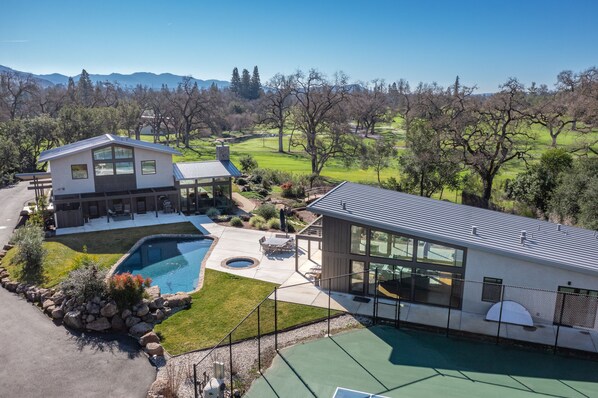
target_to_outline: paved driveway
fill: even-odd
[[[71,333],[61,326],[57,326],[36,308],[19,297],[0,288],[0,397],[144,397],[156,374],[145,355],[139,352],[136,342],[125,336],[87,335]],[[26,190],[25,184],[20,184],[15,187],[7,189],[0,189],[0,227],[0,246],[6,242],[17,220],[18,213],[32,192]]]

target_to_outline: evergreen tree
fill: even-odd
[[[244,98],[249,99],[250,97],[250,90],[251,80],[250,75],[247,69],[243,69],[242,74],[239,94]]]
[[[258,68],[257,66],[254,66],[253,72],[250,83],[250,92],[249,99],[255,99],[259,98],[260,94],[261,86],[260,78]]]
[[[68,77],[67,92],[67,96],[70,103],[73,104],[76,102],[76,89],[74,81],[72,77]]]
[[[240,94],[241,82],[237,66],[233,69],[231,81],[230,88],[231,91],[237,94]]]
[[[77,98],[80,104],[87,107],[91,106],[94,93],[94,88],[88,73],[83,69],[77,84]]]

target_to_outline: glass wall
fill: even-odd
[[[369,281],[368,286],[368,294],[374,295],[376,290],[375,282],[376,269],[378,272],[378,294],[383,297],[394,298],[411,299],[411,268],[407,267],[386,264],[378,263],[369,263],[369,273],[368,277]]]
[[[422,240],[418,240],[417,258],[417,262],[443,265],[450,266],[462,267],[463,263],[463,251],[458,249]]]
[[[365,262],[361,261],[351,261],[351,273],[352,273],[351,277],[350,288],[351,292],[358,294],[364,294],[365,278]]]
[[[367,238],[367,228],[353,225],[351,227],[351,247],[350,249],[352,254],[357,254],[364,255],[366,254]]]
[[[462,275],[448,272],[421,269],[417,268],[413,275],[413,301],[436,305],[449,306],[453,282],[453,278],[461,279]],[[453,294],[453,300],[452,307],[458,307],[460,303],[457,295]]]
[[[397,259],[406,260],[412,260],[413,256],[413,239],[398,235],[372,229],[370,235],[370,255],[376,257]]]

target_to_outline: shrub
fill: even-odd
[[[111,277],[108,282],[108,288],[110,296],[114,299],[120,309],[128,308],[138,303],[142,299],[146,287],[150,286],[151,282],[150,278],[144,278],[140,275],[133,275],[130,273],[123,273]]]
[[[257,168],[258,164],[256,160],[250,155],[244,155],[239,158],[239,163],[242,170],[242,171],[246,173],[251,171]]]
[[[248,182],[247,181],[245,178],[241,178],[241,177],[236,179],[236,184],[240,186],[244,186],[247,185]]]
[[[44,231],[42,227],[34,224],[30,224],[16,230],[12,239],[18,250],[15,256],[15,261],[23,264],[23,269],[28,273],[41,271],[46,251],[43,247]]]
[[[255,211],[254,209],[254,213],[262,217],[266,220],[279,216],[275,206],[272,204],[265,204],[258,207]]]
[[[252,216],[249,221],[249,224],[253,227],[257,227],[257,224],[263,224],[267,221],[266,220],[264,217],[258,215]]]
[[[230,221],[230,226],[235,227],[243,227],[243,221],[238,217],[233,217]]]
[[[206,216],[207,216],[210,218],[215,218],[219,216],[221,214],[219,210],[213,207],[210,207],[206,212]]]
[[[280,224],[280,220],[277,218],[270,218],[272,219],[268,220],[267,225],[268,229],[276,229],[280,230],[281,225]]]
[[[80,262],[84,265],[70,272],[67,278],[60,283],[61,290],[67,295],[83,300],[89,300],[97,296],[101,297],[106,295],[107,289],[105,280],[106,270],[102,270],[97,262],[88,255]]]

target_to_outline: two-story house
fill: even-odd
[[[231,179],[241,174],[229,159],[228,147],[218,147],[216,161],[173,163],[172,156],[181,154],[171,147],[113,135],[106,134],[41,152],[38,163],[48,162],[52,189],[51,200],[55,209],[56,228],[80,226],[90,219],[104,217],[108,221],[134,217],[136,213],[154,212],[158,216],[159,211],[198,212],[210,207],[228,207],[231,203]]]

